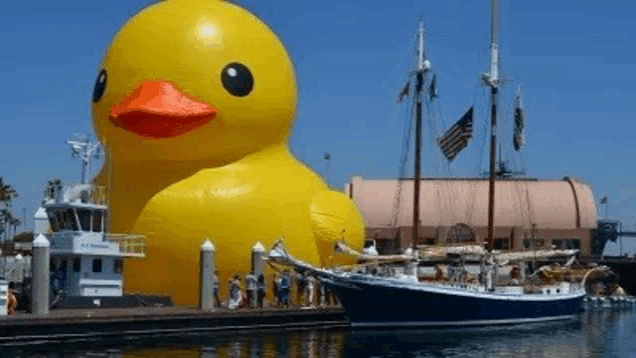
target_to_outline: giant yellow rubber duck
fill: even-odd
[[[245,274],[250,268],[249,251],[257,241],[269,248],[282,235],[291,254],[315,264],[330,265],[334,241],[342,239],[361,249],[364,237],[363,221],[355,204],[344,194],[330,190],[323,180],[290,154],[287,142],[296,112],[297,92],[293,64],[278,37],[258,18],[235,4],[219,0],[167,0],[150,5],[129,20],[114,37],[99,69],[92,99],[93,125],[108,154],[103,168],[95,181],[110,188],[110,231],[147,234],[147,256],[143,259],[127,261],[124,268],[125,291],[132,292],[170,294],[176,304],[196,304],[198,295],[198,269],[199,247],[203,239],[210,238],[216,247],[216,262],[222,286],[234,272]]]

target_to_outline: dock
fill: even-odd
[[[277,308],[228,310],[223,308],[212,311],[202,311],[196,308],[180,307],[140,307],[138,308],[84,309],[66,309],[52,310],[48,315],[42,316],[21,312],[8,316],[0,317],[0,346],[11,344],[26,344],[31,342],[126,337],[144,335],[192,333],[235,330],[257,330],[279,328],[340,328],[350,326],[343,309],[334,307],[324,308]]]

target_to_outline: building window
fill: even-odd
[[[81,258],[74,258],[73,263],[73,271],[79,273],[81,270]]]
[[[102,271],[102,260],[100,259],[93,259],[92,266],[92,272],[97,273],[103,272]]]
[[[120,259],[115,259],[114,262],[113,269],[113,273],[114,273],[118,274],[122,272],[122,260]]]
[[[471,228],[467,224],[460,223],[451,227],[447,235],[447,243],[456,243],[473,242],[475,241],[475,237],[474,233]]]
[[[435,245],[436,243],[436,238],[424,238],[424,244],[427,245]]]
[[[50,263],[49,261],[50,267],[49,269],[51,273],[57,269],[57,260],[54,258],[50,258]]]
[[[527,249],[538,249],[543,248],[545,244],[545,240],[543,239],[535,238],[531,238],[529,239],[525,239],[523,240],[524,248]]]
[[[566,239],[558,238],[552,240],[552,245],[553,245],[555,249],[562,250],[580,249],[580,239],[576,238],[568,238]]]
[[[508,238],[495,238],[494,241],[493,246],[495,250],[509,250],[510,248],[510,239]]]
[[[92,229],[90,228],[91,222],[91,214],[90,210],[84,209],[78,209],[77,211],[79,219],[80,225],[82,231],[89,231]]]

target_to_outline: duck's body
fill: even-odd
[[[96,181],[110,187],[110,230],[114,232],[133,232],[147,235],[147,258],[124,264],[125,291],[164,294],[168,292],[179,305],[197,303],[199,247],[204,239],[211,239],[216,248],[216,262],[222,284],[233,273],[244,274],[250,271],[250,250],[258,241],[267,246],[282,236],[294,255],[315,264],[330,264],[334,241],[343,239],[355,247],[362,247],[364,232],[362,218],[354,203],[343,194],[329,190],[323,180],[292,156],[286,144],[296,111],[296,85],[293,67],[284,47],[270,29],[254,16],[236,5],[221,1],[168,0],[151,5],[127,22],[113,40],[103,61],[93,95],[93,122],[108,154],[106,164]]]
[[[166,163],[159,169],[155,165],[113,166],[111,180],[111,229],[115,232],[131,232],[147,234],[148,250],[146,259],[127,261],[125,268],[125,288],[126,292],[167,293],[179,304],[196,304],[199,247],[203,238],[210,238],[214,242],[220,282],[225,282],[233,273],[246,274],[250,269],[250,250],[257,241],[269,247],[282,235],[294,254],[314,263],[328,265],[336,263],[330,256],[334,241],[341,238],[356,246],[360,246],[364,228],[356,207],[345,195],[328,189],[323,180],[294,158],[285,146],[276,146],[222,167],[186,170],[178,163]],[[182,173],[170,177],[170,173]]]

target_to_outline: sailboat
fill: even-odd
[[[422,137],[422,99],[425,78],[430,68],[430,62],[424,58],[424,29],[421,21],[419,29],[419,53],[415,81],[416,108],[415,131],[413,234],[412,247],[402,254],[382,256],[361,254],[341,243],[336,244],[337,251],[357,255],[360,260],[370,262],[373,269],[362,272],[317,268],[289,255],[282,242],[278,242],[268,254],[271,261],[293,266],[298,272],[309,272],[336,293],[353,326],[362,327],[437,326],[458,326],[504,324],[570,319],[580,311],[585,295],[584,286],[569,282],[558,282],[545,285],[525,285],[520,281],[499,285],[499,269],[506,263],[527,261],[537,257],[546,258],[558,256],[574,257],[578,250],[535,250],[526,252],[502,253],[493,250],[496,161],[497,98],[500,84],[498,69],[498,52],[496,24],[497,0],[491,0],[492,19],[491,23],[490,72],[482,76],[490,91],[490,120],[491,124],[488,229],[487,246],[467,245],[460,247],[441,247],[434,250],[420,251],[415,244],[419,234],[419,219],[420,177]],[[419,281],[417,273],[418,263],[432,257],[450,257],[460,258],[457,272],[461,273],[462,259],[467,257],[478,258],[480,265],[479,282],[473,282],[463,279],[447,281]],[[390,273],[377,270],[375,266],[382,262],[403,263],[407,266],[403,273]]]

